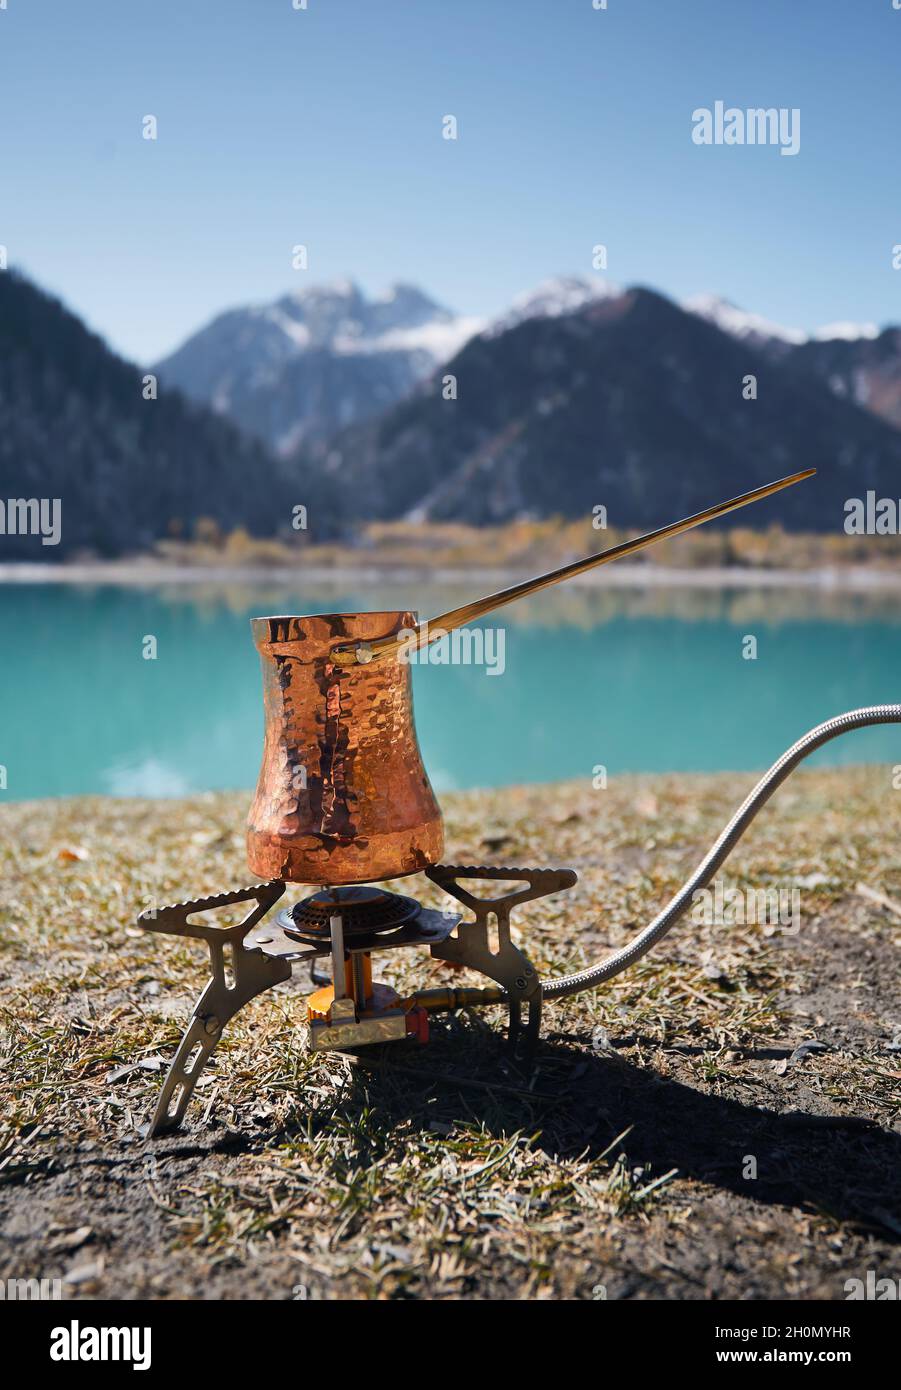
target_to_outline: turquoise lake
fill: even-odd
[[[600,764],[612,775],[627,771],[764,769],[808,726],[860,704],[901,700],[901,610],[896,601],[853,599],[806,590],[623,590],[586,587],[542,595],[503,613],[505,671],[496,677],[475,666],[431,666],[414,669],[416,722],[426,764],[437,790],[586,777]],[[250,639],[248,617],[263,613],[300,613],[408,606],[414,595],[424,616],[481,591],[478,585],[431,591],[376,582],[361,592],[201,586],[145,588],[53,584],[0,586],[0,634],[4,667],[0,703],[0,764],[6,767],[8,800],[87,793],[158,796],[253,786],[260,762],[262,711],[258,659]],[[838,740],[816,756],[819,763],[901,761],[901,731],[887,726]],[[157,660],[141,656],[146,635],[157,638]],[[743,639],[757,640],[757,660],[742,659]]]

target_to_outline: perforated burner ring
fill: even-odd
[[[345,942],[350,943],[354,937],[393,930],[415,919],[421,911],[421,905],[413,898],[365,885],[320,890],[307,898],[280,912],[277,917],[278,924],[288,936],[308,944],[318,945],[330,937],[330,919],[338,910],[341,914]]]

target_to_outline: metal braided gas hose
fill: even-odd
[[[543,998],[560,999],[600,985],[635,963],[663,938],[690,905],[696,892],[706,887],[756,815],[775,791],[805,757],[832,739],[852,730],[880,724],[901,723],[901,703],[860,708],[837,716],[810,730],[784,753],[762,778],[740,806],[695,871],[661,912],[629,943],[595,965],[570,976],[543,983]]]

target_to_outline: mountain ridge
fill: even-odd
[[[443,400],[440,378],[432,378],[378,419],[343,431],[322,450],[301,455],[308,472],[342,479],[347,516],[365,496],[367,516],[496,523],[546,514],[589,515],[596,504],[607,505],[610,524],[651,527],[696,509],[699,495],[713,501],[812,465],[821,471],[816,492],[799,488],[755,508],[753,526],[783,517],[795,529],[821,530],[842,525],[842,500],[888,480],[901,469],[901,432],[834,393],[815,375],[730,336],[651,289],[637,287],[592,301],[572,314],[525,320],[497,337],[474,337],[441,372],[457,378],[457,400]],[[758,378],[757,400],[743,399],[742,385],[749,372]]]
[[[585,516],[602,503],[615,527],[650,527],[803,467],[818,467],[819,479],[754,509],[754,528],[779,519],[795,530],[839,529],[844,499],[868,492],[901,496],[901,432],[889,417],[901,413],[901,329],[886,328],[878,336],[789,343],[732,333],[647,287],[620,288],[604,282],[550,281],[519,302],[513,322],[469,337],[454,355],[407,386],[408,363],[390,349],[346,354],[355,363],[357,399],[365,408],[344,421],[331,403],[336,429],[290,436],[296,402],[316,412],[316,393],[340,390],[341,337],[350,322],[333,296],[303,297],[310,342],[281,369],[293,392],[286,418],[271,420],[289,443],[280,457],[233,424],[163,383],[158,400],[143,399],[144,371],[118,358],[64,306],[13,271],[0,275],[0,493],[64,499],[63,544],[37,553],[42,561],[88,552],[103,556],[145,552],[166,535],[191,535],[205,518],[222,532],[242,527],[258,536],[290,535],[293,507],[307,507],[311,539],[329,539],[372,519],[453,520],[482,525],[550,515]],[[434,303],[410,286],[402,295],[383,297],[366,333],[371,341],[435,325]],[[4,536],[3,556],[35,558],[35,538]],[[745,400],[742,385],[750,373],[757,378],[757,400]],[[346,285],[340,295],[354,308],[355,286]],[[456,382],[456,399],[445,399],[447,378]]]
[[[490,320],[456,315],[412,284],[396,283],[379,295],[367,297],[355,282],[347,278],[291,292],[266,303],[229,309],[199,329],[155,367],[162,379],[226,417],[286,457],[302,446],[321,443],[344,428],[369,420],[415,392],[416,386],[479,334],[494,339],[527,319],[560,317],[622,294],[624,289],[603,275],[555,275],[515,298],[507,309]],[[681,308],[710,322],[729,336],[821,377],[835,391],[901,428],[901,350],[890,336],[887,351],[870,353],[867,344],[895,331],[870,324],[833,323],[810,332],[788,328],[710,293],[682,300]],[[815,346],[843,342],[841,350]]]
[[[397,281],[379,296],[367,297],[353,280],[342,279],[281,295],[273,301],[230,309],[216,316],[153,367],[161,380],[227,417],[278,453],[288,453],[302,441],[326,438],[333,431],[392,405],[482,326],[480,321],[456,316],[414,286]]]

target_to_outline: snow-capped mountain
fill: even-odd
[[[776,324],[758,315],[744,311],[728,301],[714,295],[701,295],[684,302],[683,308],[715,325],[734,339],[745,342],[772,359],[816,377],[835,394],[886,420],[896,428],[901,428],[901,332],[893,328],[880,329],[873,323],[833,322],[808,333]]]
[[[741,309],[725,298],[712,294],[701,294],[684,301],[681,306],[688,311],[708,320],[733,337],[758,344],[781,343],[794,346],[810,341],[827,341],[840,340],[849,341],[870,340],[879,336],[879,328],[871,323],[836,322],[821,327],[809,333],[802,330],[783,326],[754,313]]]
[[[554,318],[579,311],[594,301],[618,297],[622,292],[622,288],[605,277],[571,276],[559,276],[544,281],[534,289],[515,298],[507,311],[493,320],[484,331],[489,336],[497,336],[522,322],[536,318]]]
[[[400,399],[482,327],[482,321],[455,315],[411,285],[395,284],[381,295],[369,299],[351,280],[339,280],[282,296],[274,302],[233,309],[218,316],[155,367],[161,380],[225,415],[281,453],[371,415]]]
[[[435,381],[426,384],[374,420],[354,426],[294,460],[300,476],[339,484],[343,519],[352,523],[362,516],[490,524],[553,515],[584,517],[602,499],[613,524],[649,528],[696,509],[698,499],[720,495],[805,467],[817,467],[816,487],[792,490],[754,512],[755,527],[778,520],[790,528],[833,529],[841,523],[843,499],[872,489],[884,496],[901,469],[901,433],[830,380],[841,364],[827,360],[792,364],[787,354],[822,348],[857,349],[861,343],[782,343],[785,356],[765,351],[646,288],[631,288],[618,295],[589,298],[580,308],[531,315],[504,331],[489,331],[471,339],[446,368],[459,382],[459,396],[451,409]],[[750,406],[740,387],[749,369],[759,378],[759,395]],[[873,355],[887,341],[891,331],[862,343]]]
[[[0,455],[0,490],[59,493],[69,518],[59,553],[85,549],[111,555],[151,545],[165,535],[192,535],[201,518],[264,536],[278,533],[298,496],[311,508],[320,540],[367,518],[421,517],[482,523],[555,514],[584,517],[602,499],[615,525],[648,527],[693,509],[700,495],[716,498],[738,477],[747,485],[811,464],[818,468],[816,488],[792,491],[755,514],[755,526],[777,518],[789,527],[834,529],[848,495],[890,495],[901,470],[901,329],[828,331],[803,341],[764,335],[761,324],[731,320],[732,332],[646,288],[613,292],[603,281],[553,280],[519,301],[511,314],[481,333],[408,286],[369,300],[348,282],[222,316],[182,349],[185,373],[222,398],[253,434],[279,440],[285,459],[165,387],[154,410],[142,409],[141,371],[115,357],[72,314],[15,273],[0,276]],[[737,388],[750,369],[759,377],[759,394],[752,408]],[[468,341],[430,380],[416,376],[451,350],[455,338]],[[449,406],[440,387],[443,370],[457,377],[460,396]]]
[[[303,447],[326,444],[337,432],[375,418],[414,394],[418,386],[477,336],[492,342],[526,322],[551,322],[573,315],[594,314],[597,305],[613,311],[624,292],[603,275],[561,276],[549,279],[514,300],[508,309],[491,321],[455,314],[410,284],[395,284],[382,294],[369,297],[349,278],[284,295],[272,302],[232,309],[216,317],[155,368],[163,381],[227,417],[284,457]],[[818,377],[830,390],[901,427],[901,358],[895,329],[881,333],[872,325],[834,323],[813,333],[781,325],[710,293],[688,300],[680,307],[769,359]]]
[[[695,296],[683,302],[682,307],[714,324],[732,337],[758,344],[777,342],[793,345],[806,341],[808,335],[801,330],[784,327],[756,314],[741,309],[726,299],[710,293]]]
[[[371,299],[349,278],[310,287],[267,303],[236,308],[219,315],[155,367],[161,380],[229,418],[285,456],[304,444],[325,440],[335,431],[370,418],[410,394],[418,384],[480,332],[495,337],[529,319],[557,317],[579,311],[595,301],[617,296],[621,290],[603,277],[558,276],[515,299],[508,310],[492,321],[453,314],[411,284],[397,284]]]
[[[837,322],[825,325],[815,330],[811,337],[814,341],[850,341],[871,340],[877,338],[880,333],[878,326],[872,323]]]

